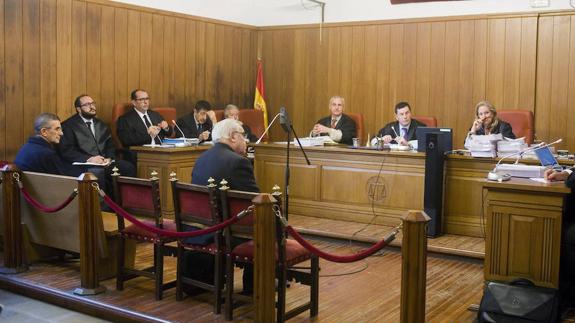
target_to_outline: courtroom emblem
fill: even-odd
[[[379,176],[373,176],[367,180],[366,187],[367,194],[370,201],[379,202],[383,201],[386,197],[387,191],[386,189],[387,185],[384,178]]]

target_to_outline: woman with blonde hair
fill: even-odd
[[[476,117],[468,134],[477,135],[502,134],[506,138],[516,139],[516,137],[513,132],[510,124],[497,118],[497,112],[494,106],[489,101],[481,101],[475,106],[476,114],[475,112]]]

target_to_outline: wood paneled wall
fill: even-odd
[[[257,52],[263,57],[266,94],[270,118],[284,105],[290,113],[299,136],[306,136],[316,121],[328,113],[328,98],[336,94],[346,97],[346,110],[364,113],[365,128],[371,135],[394,118],[393,105],[402,100],[410,102],[415,115],[435,115],[440,125],[455,128],[455,147],[461,147],[465,134],[473,119],[475,103],[486,98],[500,109],[527,109],[535,112],[536,137],[546,141],[562,137],[566,139],[560,147],[575,151],[575,134],[569,130],[575,108],[575,55],[575,24],[573,12],[495,16],[477,16],[324,25],[321,40],[318,26],[271,27],[259,28],[143,8],[102,0],[0,0],[0,90],[0,119],[6,127],[0,127],[0,159],[13,159],[18,149],[32,132],[33,118],[42,111],[55,112],[63,119],[74,113],[71,100],[80,93],[89,93],[98,103],[98,113],[102,119],[109,122],[113,103],[127,101],[131,90],[139,86],[149,91],[154,106],[176,106],[180,115],[190,111],[197,99],[206,99],[218,106],[233,102],[241,106],[252,106]],[[273,127],[272,138],[279,140],[284,136],[278,127]]]
[[[253,101],[257,45],[257,28],[136,7],[103,0],[0,0],[0,90],[0,119],[4,125],[0,130],[0,159],[13,160],[18,149],[32,133],[33,119],[41,112],[55,112],[63,119],[74,113],[73,100],[79,94],[88,93],[97,101],[99,117],[106,121],[111,120],[111,110],[114,103],[129,101],[129,94],[133,88],[143,88],[149,91],[153,106],[176,106],[180,115],[190,111],[197,99],[205,99],[218,106],[233,102],[241,106],[251,106]]]
[[[306,135],[319,118],[328,114],[328,100],[333,95],[340,95],[346,98],[346,111],[364,113],[366,131],[372,135],[386,123],[393,120],[395,102],[410,101],[414,115],[432,115],[437,117],[439,125],[455,128],[454,146],[462,146],[464,137],[474,118],[474,105],[487,98],[499,108],[536,110],[535,97],[538,27],[538,15],[519,15],[502,17],[478,17],[438,20],[384,22],[354,25],[337,25],[324,27],[321,42],[318,26],[263,29],[263,51],[265,62],[266,94],[271,113],[277,112],[280,106],[286,106],[293,118],[295,127],[301,136]],[[281,130],[274,129],[273,136],[281,136]]]

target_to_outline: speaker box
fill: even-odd
[[[444,170],[445,152],[451,148],[446,146],[450,139],[441,136],[451,136],[451,133],[434,132],[426,134],[426,145],[425,150],[426,154],[425,167],[424,205],[424,211],[431,219],[427,227],[427,235],[430,237],[436,237],[442,234],[443,195],[444,191]]]

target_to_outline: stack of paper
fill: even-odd
[[[515,153],[519,153],[524,150],[528,147],[523,138],[515,139],[511,139],[505,138],[505,139],[497,142],[497,156],[502,157],[510,155]]]

